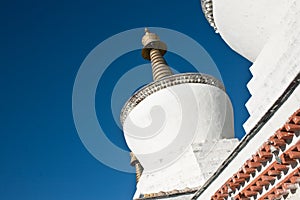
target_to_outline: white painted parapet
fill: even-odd
[[[250,116],[243,126],[247,134],[255,126],[262,117],[275,103],[289,86],[294,79],[300,72],[300,2],[296,0],[275,0],[271,1],[267,0],[254,0],[250,1],[230,0],[201,0],[210,2],[213,16],[213,23],[223,39],[233,50],[252,61],[253,63],[250,69],[253,77],[247,84],[251,97],[246,104]]]
[[[300,12],[299,3],[295,1],[290,6],[283,18],[284,23],[283,23],[278,31],[271,36],[250,69],[253,77],[249,82],[247,86],[252,96],[251,97],[246,104],[246,106],[250,114],[250,117],[244,125],[244,127],[247,133],[251,130],[260,119],[284,92],[300,72]]]

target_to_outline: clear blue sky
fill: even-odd
[[[101,1],[71,1],[67,0],[55,1],[2,1],[0,5],[0,63],[1,71],[0,85],[1,89],[0,122],[0,200],[17,200],[21,199],[32,200],[126,200],[131,198],[135,189],[135,175],[116,171],[105,166],[95,159],[85,148],[79,138],[72,118],[72,91],[76,74],[83,60],[92,49],[110,36],[129,29],[148,26],[163,27],[181,32],[191,37],[200,43],[212,57],[219,69],[235,110],[235,126],[236,136],[240,138],[244,135],[242,124],[246,119],[248,115],[244,105],[249,96],[246,85],[251,76],[249,72],[249,62],[231,50],[206,22],[200,7],[200,0],[186,1],[171,0],[133,1],[112,0]],[[126,149],[121,130],[117,127],[110,114],[99,123],[106,124],[106,135],[117,145]],[[138,64],[148,63],[141,59],[139,52],[115,62],[120,65],[132,67],[125,62],[136,58]],[[108,100],[99,104],[97,112],[101,112],[101,108],[110,107]],[[176,62],[175,58],[170,57],[169,63]],[[107,88],[111,88],[112,83],[108,82]],[[184,71],[183,67],[177,71]]]

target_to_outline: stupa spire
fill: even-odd
[[[171,75],[173,75],[173,74],[170,68],[167,64],[163,56],[167,51],[167,47],[165,43],[161,41],[158,35],[154,33],[151,33],[148,28],[145,28],[145,34],[142,39],[143,48],[142,53],[143,58],[151,61],[152,68],[153,80],[156,81]]]

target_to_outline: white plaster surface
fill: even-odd
[[[202,173],[203,178],[206,182],[217,169],[220,165],[229,155],[239,142],[238,139],[221,139],[223,140],[209,141],[202,143],[193,144],[193,150]]]
[[[136,156],[145,169],[137,185],[137,190],[133,198],[138,198],[143,194],[157,193],[161,191],[166,191],[179,190],[187,188],[195,188],[201,186],[225,159],[238,143],[238,139],[231,139],[234,137],[233,118],[233,112],[230,100],[225,92],[216,87],[205,84],[196,84],[190,83],[170,87],[159,91],[151,95],[145,99],[132,110],[123,125],[126,142],[131,150]],[[179,143],[173,142],[180,137]],[[187,196],[177,197],[184,200]],[[156,123],[163,126],[156,127]]]
[[[213,0],[213,13],[215,22],[221,36],[228,45],[234,50],[251,61],[254,61],[271,35],[279,30],[284,22],[283,16],[284,16],[289,6],[289,3],[295,0],[287,0],[283,1],[279,0],[253,0],[249,1],[231,0]]]
[[[300,19],[300,12],[299,3],[294,2],[288,10],[284,18],[284,22],[276,34],[275,32],[266,44],[261,53],[257,58],[251,68],[251,70],[253,77],[249,82],[247,86],[252,96],[251,97],[246,104],[246,106],[250,114],[250,117],[244,125],[245,131],[248,133],[253,127],[267,111],[284,92],[292,81],[300,72]]]
[[[189,148],[182,157],[181,157],[174,163],[172,165],[155,172],[144,172],[141,177],[137,185],[137,190],[135,196],[136,197],[140,196],[140,194],[146,194],[157,193],[161,191],[171,191],[175,189],[179,190],[187,187],[192,188],[198,187],[202,183],[204,182],[201,171],[199,167],[195,156],[194,155],[192,148]]]
[[[239,141],[236,139],[220,139],[222,140],[209,141],[192,145],[192,147],[179,159],[172,165],[159,171],[155,172],[147,173],[143,173],[137,186],[137,190],[134,197],[136,198],[143,194],[157,193],[161,191],[166,191],[179,190],[187,188],[195,188],[200,186],[211,176],[237,145]],[[178,199],[189,199],[184,195]]]
[[[291,193],[290,191],[288,198],[287,196],[286,200],[299,200],[300,198],[300,189],[298,184],[297,189],[295,193]]]
[[[166,166],[182,155],[183,152],[193,143],[198,143],[206,141],[210,141],[222,138],[234,138],[233,117],[232,105],[226,93],[220,89],[216,87],[204,84],[198,84],[190,83],[173,86],[159,91],[151,95],[145,99],[132,110],[126,119],[123,126],[126,141],[129,147],[136,156],[146,171],[152,171],[162,168]]]

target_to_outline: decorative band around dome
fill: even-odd
[[[121,111],[120,118],[121,123],[122,125],[129,114],[139,103],[147,97],[156,92],[171,86],[179,85],[180,84],[193,83],[197,83],[211,85],[217,87],[225,92],[225,88],[223,84],[217,79],[212,76],[204,74],[196,73],[180,73],[182,74],[177,74],[169,76],[157,81],[151,83],[145,86],[133,94],[131,98],[127,101]]]
[[[200,0],[201,2],[201,4],[202,10],[206,18],[210,25],[211,26],[213,27],[216,32],[218,32],[214,19],[213,14],[213,1],[211,0]]]

